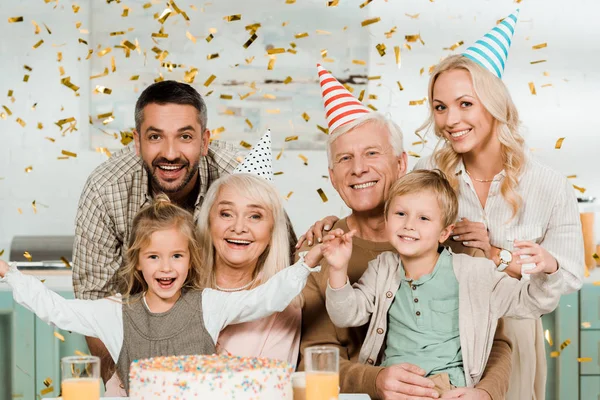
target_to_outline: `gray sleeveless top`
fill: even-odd
[[[129,389],[129,368],[132,361],[139,359],[161,356],[196,355],[214,354],[216,350],[215,345],[204,325],[202,309],[202,291],[196,290],[184,291],[181,296],[169,311],[162,313],[153,313],[148,310],[143,301],[142,294],[134,296],[122,306],[123,318],[123,343],[116,366],[118,374],[128,393]]]

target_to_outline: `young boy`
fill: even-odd
[[[497,271],[494,263],[487,259],[452,253],[441,245],[452,232],[458,209],[457,196],[441,172],[418,170],[405,175],[392,186],[385,206],[386,226],[389,240],[399,253],[385,252],[369,263],[368,269],[353,287],[349,286],[346,271],[352,248],[352,235],[332,232],[324,244],[323,253],[330,265],[329,284],[326,293],[326,308],[334,324],[341,327],[361,326],[369,322],[368,332],[359,357],[359,362],[389,366],[406,362],[420,366],[435,383],[440,395],[457,387],[473,387],[480,379],[486,365],[498,319],[505,316],[519,318],[536,318],[555,309],[559,301],[562,283],[561,273],[554,267],[539,265],[530,271],[531,280],[517,280]],[[336,241],[342,242],[340,247],[329,246]]]

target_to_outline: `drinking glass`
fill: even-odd
[[[306,385],[306,400],[337,400],[339,393],[339,348],[330,346],[317,346],[305,348],[305,355]]]
[[[100,358],[92,356],[70,356],[61,359],[62,380],[61,384],[63,400],[99,400],[100,396]]]

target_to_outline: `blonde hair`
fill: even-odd
[[[400,178],[391,186],[388,197],[385,204],[384,214],[387,221],[390,204],[394,198],[413,193],[417,193],[425,191],[432,191],[437,198],[442,214],[444,228],[455,223],[458,213],[458,201],[456,193],[443,172],[437,169],[432,170],[416,170],[409,173]]]
[[[267,281],[278,272],[290,265],[290,244],[288,238],[288,224],[280,196],[272,184],[257,176],[251,174],[242,173],[223,176],[212,183],[204,199],[197,222],[204,259],[208,268],[205,280],[205,286],[215,288],[216,279],[215,274],[215,250],[210,229],[210,213],[219,194],[224,187],[228,187],[241,195],[249,198],[261,205],[273,216],[273,226],[270,242],[258,259],[253,278],[260,276],[252,287],[255,287]]]
[[[435,164],[446,176],[453,188],[458,192],[459,188],[455,170],[460,160],[461,156],[453,150],[452,146],[444,140],[443,134],[435,124],[433,100],[433,92],[436,81],[442,73],[452,70],[463,69],[470,73],[474,90],[477,96],[485,108],[495,119],[496,133],[501,146],[503,167],[506,175],[501,185],[501,193],[504,198],[511,206],[513,213],[511,219],[515,217],[522,203],[522,199],[517,191],[518,181],[523,171],[526,161],[524,146],[524,139],[520,132],[520,123],[517,109],[506,86],[503,82],[477,63],[461,55],[454,55],[445,59],[437,65],[430,78],[428,90],[430,111],[428,118],[420,128],[416,130],[417,135],[422,137],[421,132],[426,131],[433,126],[435,134],[439,139],[432,156]]]
[[[392,120],[376,112],[371,113],[367,113],[363,116],[351,122],[341,126],[329,135],[327,141],[327,149],[328,165],[331,170],[333,167],[333,155],[331,152],[332,143],[340,136],[368,123],[372,123],[377,126],[385,128],[389,133],[389,141],[395,156],[400,156],[403,152],[403,135],[399,126]]]
[[[124,266],[118,271],[120,292],[125,296],[131,296],[148,290],[148,286],[141,271],[137,269],[140,252],[149,245],[153,232],[176,228],[187,238],[190,255],[190,266],[187,278],[182,287],[186,289],[202,289],[205,278],[205,273],[202,261],[199,236],[191,214],[182,208],[170,202],[169,198],[164,194],[158,194],[154,199],[153,203],[141,209],[134,218],[127,251],[125,255]]]

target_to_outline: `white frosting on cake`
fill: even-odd
[[[292,400],[291,374],[293,370],[292,366],[285,362],[271,359],[236,357],[220,355],[186,356],[158,357],[135,361],[131,364],[129,376],[130,382],[130,400],[181,399],[242,400]]]

